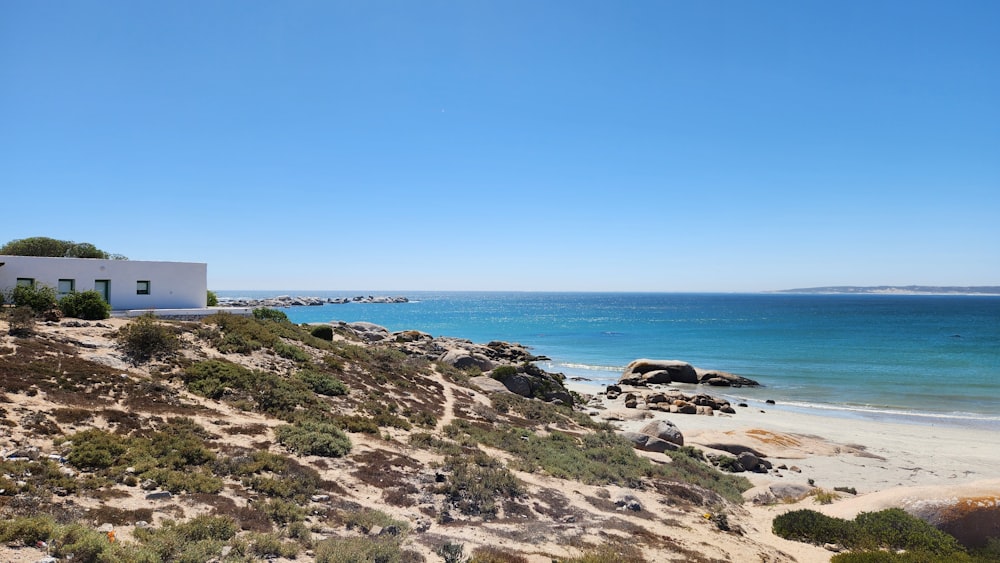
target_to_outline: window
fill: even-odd
[[[136,295],[150,295],[150,281],[146,280],[147,281],[137,281],[137,286]]]
[[[35,285],[35,280],[32,278],[17,278],[16,285],[20,287],[26,287],[33,288]]]
[[[95,284],[94,289],[100,294],[104,301],[110,303],[110,280],[95,280]]]
[[[75,280],[71,279],[58,279],[58,297],[61,298],[75,291]]]

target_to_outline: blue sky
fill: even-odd
[[[825,285],[1000,285],[1000,3],[989,1],[593,2],[589,1],[317,2],[300,1],[46,2],[2,0],[0,12],[0,242],[37,235],[85,242],[136,259],[207,262],[213,289],[359,289],[674,291],[750,291]]]

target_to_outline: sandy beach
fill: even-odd
[[[947,425],[927,425],[825,416],[781,409],[779,405],[754,405],[736,408],[735,415],[716,412],[713,416],[669,413],[650,409],[641,402],[636,408],[625,408],[623,398],[611,400],[599,393],[590,403],[592,417],[607,421],[624,431],[636,431],[653,419],[669,420],[683,433],[685,443],[710,453],[729,454],[733,449],[749,448],[763,455],[776,468],[767,473],[742,473],[756,486],[745,494],[747,507],[765,535],[769,534],[769,521],[779,513],[807,507],[837,517],[852,518],[861,512],[897,507],[934,519],[934,514],[967,498],[996,506],[1000,499],[1000,453],[996,431]],[[830,504],[818,504],[812,496],[793,502],[752,502],[757,497],[764,500],[771,486],[787,483],[815,487],[831,492],[838,487],[856,489],[857,495],[842,493]],[[774,537],[776,545],[795,552],[798,560],[827,560],[829,553],[797,549]],[[700,389],[695,386],[660,386],[646,388],[658,390],[678,389],[685,393],[712,393],[712,389]],[[593,393],[595,387],[571,382],[568,387],[583,394]]]

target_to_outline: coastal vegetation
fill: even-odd
[[[252,561],[277,557],[322,561],[420,561],[517,562],[539,553],[563,562],[652,561],[662,554],[689,561],[710,561],[697,546],[651,530],[656,526],[702,526],[740,542],[739,508],[749,480],[716,470],[698,449],[688,446],[656,455],[641,455],[607,423],[595,421],[579,399],[543,401],[545,394],[559,395],[561,378],[546,374],[501,344],[491,343],[496,367],[441,361],[439,342],[419,333],[373,334],[365,327],[296,325],[278,310],[258,309],[249,317],[220,313],[198,321],[169,321],[149,316],[98,323],[40,323],[35,334],[0,341],[0,436],[6,453],[0,460],[0,542],[26,550],[44,541],[55,558],[74,553],[73,561]],[[972,558],[947,536],[936,535],[893,513],[854,523],[835,523],[808,512],[776,519],[774,533],[798,541],[836,543],[859,552],[886,547]],[[544,382],[546,393],[489,391],[512,377]],[[507,545],[569,545],[565,554],[509,549]],[[96,526],[128,529],[127,540],[112,542]],[[895,540],[890,531],[899,529],[907,540]],[[601,535],[586,535],[585,528],[601,528]]]

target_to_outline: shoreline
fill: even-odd
[[[676,388],[688,394],[704,393],[728,400],[735,405],[742,402],[759,409],[770,409],[842,421],[853,421],[880,422],[932,428],[942,426],[952,428],[1000,432],[1000,417],[970,412],[936,412],[868,407],[835,403],[823,404],[779,400],[772,404],[767,404],[765,399],[745,397],[735,393],[739,388],[713,387],[703,385],[671,383],[669,387]],[[605,390],[608,384],[587,379],[585,375],[565,374],[566,378],[565,385],[578,393],[594,395]]]
[[[622,398],[611,400],[604,395],[594,395],[584,409],[596,420],[611,423],[617,430],[635,432],[651,421],[663,419],[674,424],[684,437],[684,443],[714,454],[732,455],[731,449],[749,448],[764,455],[777,469],[764,473],[742,473],[756,486],[744,495],[752,501],[773,485],[790,484],[832,491],[837,487],[854,487],[858,495],[843,494],[830,505],[820,505],[808,499],[800,500],[799,504],[768,504],[769,513],[798,508],[811,508],[832,515],[850,518],[862,511],[875,511],[894,506],[906,507],[926,499],[931,493],[942,498],[953,492],[970,490],[981,496],[1000,496],[1000,449],[995,448],[996,433],[992,430],[941,425],[908,424],[883,420],[853,419],[836,424],[837,418],[779,408],[774,405],[748,405],[729,415],[716,411],[714,415],[680,414],[637,408],[625,408]],[[579,393],[587,393],[589,388],[568,380],[565,386]]]

